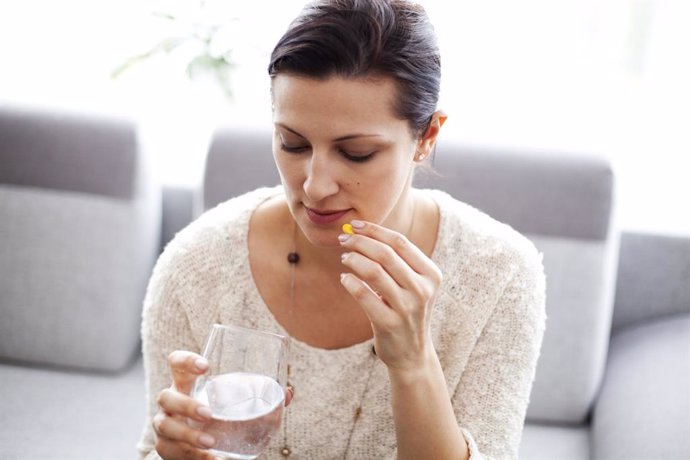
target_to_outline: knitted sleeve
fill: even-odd
[[[229,281],[231,275],[224,271],[226,267],[226,258],[233,258],[227,253],[230,243],[228,230],[238,217],[254,208],[258,202],[280,190],[276,187],[260,189],[228,201],[205,213],[178,233],[159,257],[148,285],[144,306],[142,326],[142,345],[144,369],[146,380],[147,416],[138,447],[140,459],[160,459],[155,450],[155,435],[151,423],[158,409],[156,401],[158,393],[171,385],[172,381],[167,356],[174,350],[187,350],[200,353],[210,326],[217,316],[218,300],[214,296],[222,294],[227,286],[234,284]],[[245,244],[244,236],[247,224],[245,219],[241,228],[235,230],[241,237],[238,244]]]
[[[482,331],[472,352],[452,398],[455,413],[470,448],[472,459],[517,459],[520,441],[528,402],[544,331],[545,317],[545,282],[541,256],[531,247],[514,256],[513,274]]]
[[[147,413],[143,430],[137,447],[140,459],[153,460],[161,459],[155,451],[155,433],[152,426],[152,419],[158,409],[156,399],[159,392],[171,385],[172,379],[167,363],[167,356],[176,349],[195,350],[199,348],[193,337],[190,326],[178,293],[178,285],[174,277],[179,260],[173,257],[175,250],[169,246],[159,259],[149,283],[144,303],[142,330],[142,339],[143,359],[146,381]]]

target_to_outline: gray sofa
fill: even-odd
[[[7,111],[0,113],[0,380],[4,390],[0,405],[0,459],[41,458],[72,459],[90,458],[115,459],[135,458],[134,445],[144,418],[144,379],[137,350],[141,299],[160,238],[163,244],[203,210],[253,187],[278,183],[270,153],[271,135],[265,131],[218,130],[210,147],[201,190],[165,189],[162,194],[144,168],[131,166],[146,163],[142,150],[136,147],[133,125],[105,120],[80,119]],[[530,237],[543,253],[547,280],[547,329],[530,404],[520,459],[690,459],[690,237],[621,233],[614,223],[614,179],[609,163],[597,157],[474,149],[448,141],[439,143],[435,164],[438,174],[419,174],[417,186],[441,188],[509,223]],[[120,183],[104,192],[103,183]]]
[[[138,363],[142,297],[160,247],[161,194],[137,142],[136,126],[129,122],[75,114],[37,113],[32,111],[0,109],[0,383],[0,459],[133,458],[133,446],[144,416],[143,373]]]

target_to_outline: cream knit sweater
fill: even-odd
[[[440,191],[426,190],[440,208],[439,233],[432,258],[445,276],[433,313],[432,328],[433,340],[444,371],[455,414],[471,450],[471,458],[516,458],[545,323],[545,286],[541,257],[531,243],[514,230]],[[232,324],[286,334],[263,302],[253,281],[248,263],[247,230],[252,211],[263,201],[283,191],[280,187],[259,189],[222,204],[204,214],[175,237],[158,260],[145,299],[142,331],[144,360],[147,381],[148,415],[138,448],[142,458],[157,459],[150,419],[156,413],[156,394],[171,383],[166,355],[179,348],[200,352],[213,322]],[[324,350],[293,340],[291,362],[295,397],[288,409],[287,440],[292,452],[290,459],[342,459],[352,431],[349,459],[387,459],[396,457],[396,443],[386,366],[371,356],[372,340],[343,349]],[[282,459],[283,434],[281,430],[261,459]],[[353,430],[353,414],[362,399],[362,413]],[[372,378],[364,392],[370,370]]]

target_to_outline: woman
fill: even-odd
[[[281,431],[261,458],[438,459],[515,458],[544,327],[544,280],[540,257],[528,241],[508,227],[441,192],[411,188],[414,169],[429,157],[446,117],[436,109],[440,78],[440,61],[433,31],[422,8],[406,1],[321,0],[305,8],[273,50],[269,71],[272,78],[274,132],[273,153],[281,178],[281,187],[260,189],[227,202],[210,211],[177,235],[162,254],[151,280],[145,304],[143,340],[151,412],[139,446],[143,457],[206,459],[215,440],[185,424],[187,417],[204,422],[210,415],[208,409],[187,396],[194,380],[208,365],[198,354],[212,323],[219,322],[278,332],[291,337],[289,402]],[[342,225],[350,223],[353,230],[343,234]]]

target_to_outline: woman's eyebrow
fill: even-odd
[[[376,134],[365,134],[359,133],[357,134],[353,134],[340,137],[335,139],[335,141],[339,141],[337,142],[358,138],[379,137],[381,137],[380,135]]]
[[[275,125],[280,127],[300,137],[304,139],[306,139],[306,137],[301,134],[300,133],[281,123],[275,123]]]
[[[358,138],[381,137],[381,135],[377,134],[354,133],[356,134],[350,134],[343,136],[334,139],[335,142],[339,142]],[[306,137],[293,129],[281,123],[274,123],[278,126],[306,140]]]

